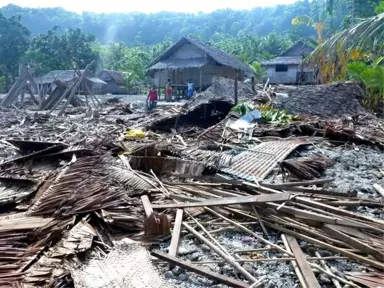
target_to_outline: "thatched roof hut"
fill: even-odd
[[[124,86],[125,84],[124,77],[126,73],[120,71],[112,70],[102,70],[98,75],[98,77],[108,84],[104,86],[103,86],[101,91],[102,93],[121,94],[125,94],[127,91],[125,87]]]
[[[197,40],[183,37],[180,40],[151,62],[147,70],[147,74],[154,78],[154,83],[162,85],[166,83],[167,79],[171,79],[172,83],[179,84],[187,83],[190,78],[195,84],[208,85],[212,84],[212,76],[219,76],[233,79],[237,78],[242,81],[247,75],[251,75],[252,71],[249,66],[243,63],[230,54]]]

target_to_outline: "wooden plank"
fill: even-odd
[[[379,194],[384,198],[384,188],[378,184],[374,184],[373,186],[374,188],[378,193]]]
[[[317,213],[296,208],[283,206],[283,207],[278,208],[280,206],[274,203],[268,203],[268,205],[275,209],[279,208],[280,212],[283,212],[291,214],[299,218],[303,218],[318,222],[330,224],[336,224],[354,227],[370,229],[370,228],[375,229],[375,227],[372,227],[363,223],[354,221],[353,220],[341,219],[335,217],[331,217],[326,215],[322,215]]]
[[[143,195],[142,197],[141,195],[141,198],[144,210],[147,218],[149,218],[153,213],[152,205],[151,204],[149,199],[147,195]]]
[[[339,216],[343,215],[348,216],[353,218],[357,218],[362,220],[367,221],[372,223],[373,222],[379,225],[380,225],[380,229],[384,229],[384,221],[382,220],[368,217],[359,213],[354,212],[324,204],[320,202],[315,201],[301,197],[296,197],[294,201],[300,203],[304,204],[330,212],[335,214]]]
[[[302,251],[295,238],[287,234],[286,238],[289,245],[294,255],[295,255],[296,261],[308,286],[308,287],[315,288],[321,288],[321,287],[316,278]]]
[[[290,261],[290,262],[300,283],[301,288],[309,288],[297,263],[295,260]],[[282,234],[281,237],[286,250],[290,252],[292,252],[290,247],[286,238],[286,235]]]
[[[360,250],[361,251],[374,257],[380,261],[384,258],[384,253],[380,252],[379,250],[372,247],[362,242],[355,238],[351,237],[348,235],[337,229],[337,226],[332,225],[328,224],[324,224],[326,225],[323,225],[323,229],[325,232],[330,234],[340,240],[345,242],[355,248]]]
[[[259,203],[272,202],[282,202],[290,200],[291,193],[281,193],[279,194],[275,194],[252,196],[247,196],[229,197],[222,199],[211,199],[195,203],[184,203],[166,204],[152,205],[153,209],[181,208],[197,207],[208,206],[223,206],[241,204]]]
[[[183,214],[184,210],[182,209],[178,209],[176,215],[174,227],[173,229],[171,242],[169,250],[169,255],[173,257],[174,257],[178,254],[177,253],[180,237],[181,227],[183,218]]]
[[[275,189],[280,189],[288,187],[303,186],[307,186],[323,184],[332,182],[336,179],[332,178],[328,178],[326,179],[319,179],[306,181],[296,182],[289,182],[280,184],[276,184],[260,183],[260,185],[270,188]]]
[[[243,288],[248,288],[249,284],[236,280],[226,276],[224,276],[218,273],[213,272],[208,269],[202,268],[198,266],[177,258],[161,252],[157,251],[151,251],[151,255],[166,261],[170,263],[181,267],[187,270],[208,278],[216,281],[230,287]]]

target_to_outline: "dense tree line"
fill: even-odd
[[[201,13],[193,14],[170,12],[164,12],[149,14],[140,13],[108,14],[100,14],[88,13],[78,14],[66,11],[61,8],[42,8],[36,9],[19,7],[15,5],[4,6],[0,11],[5,17],[16,16],[22,16],[22,22],[30,31],[33,35],[37,35],[57,26],[59,31],[63,32],[67,29],[80,29],[86,33],[92,34],[101,42],[105,44],[112,42],[123,42],[130,46],[137,42],[150,45],[162,42],[166,37],[175,41],[184,35],[195,34],[201,35],[203,39],[209,41],[216,33],[234,36],[246,34],[256,35],[260,37],[268,35],[273,32],[278,33],[284,33],[288,32],[305,36],[313,36],[314,32],[306,27],[299,27],[291,25],[291,19],[299,15],[308,15],[315,18],[320,18],[325,6],[322,1],[301,0],[293,4],[262,8],[256,8],[246,11],[220,10],[209,13]],[[333,30],[345,28],[355,19],[372,16],[375,8],[380,0],[331,0],[328,4],[328,16],[325,20]]]
[[[35,69],[36,73],[40,75],[52,70],[83,68],[94,59],[97,64],[94,69],[108,68],[130,72],[129,81],[144,79],[146,68],[150,61],[161,53],[182,36],[198,38],[234,55],[246,63],[256,59],[268,59],[278,55],[298,39],[304,40],[315,46],[319,43],[319,37],[327,39],[338,30],[353,25],[362,17],[367,17],[384,10],[383,0],[334,0],[302,0],[290,5],[280,5],[270,8],[257,8],[247,11],[219,10],[208,14],[204,13],[192,14],[168,12],[149,14],[137,13],[115,14],[101,14],[85,13],[81,15],[56,8],[32,9],[9,5],[0,9],[0,89],[5,90],[16,77],[18,64],[21,62]],[[318,33],[321,26],[321,35]]]

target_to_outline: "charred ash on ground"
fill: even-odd
[[[384,122],[367,111],[359,104],[364,95],[362,89],[354,83],[339,83],[324,85],[258,87],[254,91],[249,84],[239,83],[238,101],[295,115],[291,122],[261,121],[239,125],[241,116],[232,110],[234,83],[229,79],[217,78],[211,87],[188,100],[175,103],[160,102],[154,111],[146,111],[144,102],[126,96],[118,98],[91,95],[84,97],[61,88],[46,99],[25,97],[22,104],[12,91],[1,98],[0,117],[0,248],[1,252],[0,287],[273,287],[378,287],[383,284],[384,166],[382,155],[384,140]]]

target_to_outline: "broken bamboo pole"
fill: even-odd
[[[258,235],[249,229],[228,218],[209,208],[205,207],[204,208],[205,210],[219,217],[237,227],[241,229],[254,237],[260,241],[268,245],[270,246],[268,247],[273,247],[277,250],[290,256],[293,256],[293,254],[289,252],[277,245],[272,243],[269,241]]]
[[[248,263],[267,262],[278,262],[295,261],[296,259],[297,258],[289,257],[283,257],[281,258],[268,258],[248,259],[237,259],[234,261],[241,263]],[[321,261],[332,260],[344,260],[348,259],[348,257],[338,256],[328,256],[326,257],[306,257],[307,262],[308,261],[318,261],[323,260]],[[224,262],[222,261],[195,261],[191,263],[197,264],[201,264],[203,265],[210,264],[219,264]]]
[[[228,286],[236,288],[249,288],[249,284],[239,281],[212,271],[198,266],[169,255],[158,251],[151,251],[151,255],[175,265],[179,266],[185,269],[193,272],[204,277],[206,277],[213,280]]]
[[[331,271],[327,264],[324,260],[321,259],[320,262],[324,269],[329,273],[331,273]],[[338,280],[332,277],[331,276],[331,281],[332,281],[336,288],[342,288]],[[316,250],[315,254],[317,257],[321,257],[320,253],[317,251]]]
[[[234,258],[228,255],[218,248],[207,239],[186,223],[183,223],[183,226],[198,239],[203,242],[208,246],[215,252],[224,259],[232,266],[246,279],[252,282],[252,283],[257,282],[257,279],[255,278],[243,268],[240,264],[236,262]]]
[[[319,240],[297,232],[283,227],[269,222],[264,220],[265,225],[281,232],[291,235],[295,237],[317,245],[324,248],[337,253],[341,254],[354,260],[362,262],[372,266],[382,271],[384,270],[384,264],[376,261],[370,258],[353,253],[345,249],[338,248],[333,245],[329,244]]]
[[[58,114],[58,116],[61,116],[74,96],[75,96],[76,91],[79,87],[83,81],[85,77],[86,72],[87,72],[92,65],[93,65],[94,61],[91,62],[91,63],[87,65],[79,79],[77,80],[75,85],[72,90],[67,100]]]
[[[251,207],[253,211],[258,219],[258,221],[262,230],[264,234],[264,236],[268,237],[269,239],[269,235],[268,232],[263,223],[255,206],[256,205],[251,205]]]
[[[313,263],[309,263],[312,269],[316,269],[322,273],[323,273],[334,279],[335,279],[345,284],[351,286],[349,287],[361,288],[360,286],[352,282],[346,280],[336,275],[331,272],[329,272],[317,265]]]

